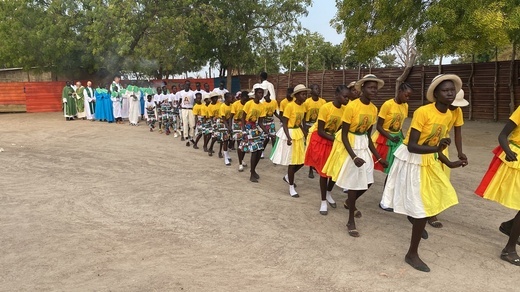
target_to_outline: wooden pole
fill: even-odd
[[[438,74],[442,74],[442,66],[443,56],[442,54],[439,58],[438,73]]]
[[[346,75],[345,68],[345,64],[343,64],[342,67],[343,80],[342,84],[345,85],[346,83]]]
[[[422,65],[421,72],[421,105],[424,105],[425,95],[425,67],[426,66]]]
[[[309,57],[307,53],[306,58],[306,84],[305,84],[308,89],[309,79]]]
[[[494,117],[494,121],[498,121],[499,117],[498,112],[498,97],[499,77],[499,64],[500,66],[498,59],[498,49],[499,48],[495,47],[495,63],[494,82],[494,89],[493,96],[494,104],[493,102]]]
[[[278,93],[279,86],[280,80],[280,74],[277,74],[277,78],[275,92],[276,92],[277,100],[280,95]]]
[[[324,81],[325,72],[326,68],[325,65],[325,61],[323,64],[323,69],[321,81],[320,92],[320,96],[323,97],[323,93]]]
[[[516,44],[517,43],[513,42],[512,53],[510,65],[509,87],[510,97],[510,105],[509,103],[510,110],[510,114],[512,114],[515,110],[515,82],[515,69],[516,48]]]
[[[291,87],[291,78],[292,64],[292,60],[291,58],[290,63],[288,78],[288,82],[287,86],[288,88]]]
[[[468,92],[469,106],[469,120],[473,120],[473,88],[474,82],[475,62],[475,57],[473,53],[472,55],[471,70],[468,82],[469,94]]]

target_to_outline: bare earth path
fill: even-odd
[[[460,204],[439,215],[445,227],[439,230],[428,227],[431,238],[421,243],[421,255],[433,271],[428,274],[418,272],[405,264],[403,258],[409,242],[411,227],[404,216],[384,212],[377,208],[385,176],[376,173],[376,183],[360,200],[359,207],[364,216],[356,222],[362,237],[356,239],[348,236],[346,229],[347,212],[341,205],[346,196],[337,188],[333,194],[338,202],[338,209],[329,209],[329,216],[319,215],[318,179],[307,179],[307,167],[296,175],[300,199],[290,198],[287,186],[281,179],[286,169],[262,159],[259,166],[260,184],[248,183],[248,172],[238,173],[235,158],[232,167],[224,167],[222,160],[185,146],[178,138],[147,132],[148,128],[83,121],[65,122],[59,113],[0,115],[0,160],[0,291],[353,291],[513,291],[517,289],[520,269],[500,260],[499,253],[507,238],[497,230],[500,222],[510,219],[515,212],[477,197],[473,193],[489,163],[502,123],[467,122],[463,129],[465,149],[471,165],[452,171],[452,181],[459,194]]]

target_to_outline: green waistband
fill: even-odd
[[[362,133],[354,132],[349,131],[350,134],[353,134],[359,136],[365,135],[368,133],[366,132]]]
[[[517,148],[520,148],[520,146],[510,141],[509,142],[509,143]]]

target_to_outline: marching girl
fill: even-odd
[[[257,183],[260,177],[256,171],[256,167],[261,158],[261,154],[263,150],[263,144],[264,140],[263,133],[268,132],[263,123],[264,108],[260,101],[264,96],[264,89],[261,84],[255,84],[253,87],[254,99],[247,102],[243,108],[242,125],[243,136],[239,148],[242,153],[251,153],[251,158],[250,181]]]
[[[156,112],[156,118],[158,122],[159,128],[159,133],[162,133],[162,115],[161,111],[162,97],[162,89],[161,87],[157,87],[156,89],[156,93],[154,96],[153,100],[156,106],[155,108]]]
[[[305,108],[306,112],[305,121],[307,129],[310,129],[317,121],[320,108],[326,103],[325,99],[324,99],[319,96],[320,92],[320,87],[316,84],[312,84],[310,87],[311,91],[310,92],[310,97],[308,97],[304,103]],[[309,169],[308,178],[314,178],[314,170],[312,166]]]
[[[387,163],[377,152],[369,135],[377,118],[377,107],[370,101],[377,97],[378,90],[383,87],[384,81],[377,78],[373,73],[365,76],[360,80],[356,82],[355,89],[362,92],[361,97],[348,103],[344,110],[341,133],[337,132],[331,153],[324,166],[322,172],[331,177],[340,188],[347,189],[348,199],[344,204],[345,208],[349,209],[349,217],[347,225],[349,235],[355,237],[359,237],[360,235],[356,228],[355,218],[361,218],[361,212],[356,209],[356,200],[373,184],[374,180],[373,176],[374,162],[372,159],[372,154],[377,158],[376,163],[380,163],[386,167]]]
[[[213,149],[214,145],[217,140],[218,132],[218,126],[220,119],[220,107],[222,103],[220,102],[221,96],[217,93],[213,92],[210,95],[211,103],[208,108],[209,114],[208,112],[209,119],[211,123],[211,143],[208,152],[208,156],[213,156],[214,151]],[[219,152],[219,157],[222,158],[222,153]]]
[[[394,152],[402,143],[404,136],[402,132],[402,128],[404,121],[408,116],[408,101],[413,92],[413,89],[409,83],[402,83],[399,87],[397,96],[384,102],[380,109],[376,126],[376,130],[372,136],[372,140],[380,156],[388,162],[388,167],[383,168],[381,164],[376,163],[373,169],[381,171],[387,174],[394,160]],[[392,211],[392,210],[380,204],[380,206],[383,210]]]
[[[232,133],[232,104],[234,97],[230,92],[224,94],[224,102],[220,108],[220,116],[219,135],[218,139],[220,143],[220,154],[223,149],[224,157],[224,161],[226,166],[231,166],[231,159],[228,151],[230,136],[231,131]]]
[[[287,174],[282,179],[289,184],[289,194],[296,199],[299,195],[295,189],[294,176],[297,171],[303,167],[305,158],[305,140],[306,130],[304,121],[305,115],[305,107],[303,104],[307,98],[307,95],[310,90],[301,84],[295,87],[292,96],[294,100],[286,106],[283,112],[282,123],[282,127],[277,133],[277,140],[271,154],[271,159],[274,164],[288,166]]]
[[[153,132],[154,127],[155,129],[155,124],[156,120],[155,111],[156,105],[152,98],[152,94],[147,96],[147,100],[145,103],[145,116],[150,132]]]
[[[233,138],[237,143],[237,152],[239,165],[238,172],[242,172],[247,165],[247,164],[243,162],[244,156],[245,158],[245,153],[241,151],[239,145],[242,140],[242,118],[244,113],[243,109],[245,105],[249,100],[249,91],[242,91],[240,96],[240,100],[233,103],[231,112],[233,116],[233,120],[232,129]]]
[[[321,201],[320,214],[327,215],[327,202],[331,207],[336,208],[336,203],[330,194],[335,183],[332,179],[322,172],[323,167],[329,156],[335,137],[336,133],[340,127],[345,106],[348,102],[348,97],[349,89],[344,85],[336,87],[334,102],[327,103],[320,108],[316,123],[309,129],[308,142],[305,157],[305,165],[312,167],[317,171],[320,176],[320,181]]]
[[[206,110],[207,112],[206,105],[207,104],[202,104],[202,95],[199,91],[195,95],[195,104],[192,111],[193,111],[193,115],[195,116],[196,124],[195,143],[193,143],[193,148],[196,149],[200,149],[197,145],[200,139],[204,134],[205,129],[204,124],[205,126]],[[204,95],[204,101],[205,103],[210,100],[208,95]]]
[[[279,118],[283,117],[283,113],[285,109],[288,104],[294,101],[293,92],[294,92],[294,88],[290,87],[291,88],[287,88],[286,97],[280,102],[279,107]]]
[[[457,94],[454,101],[449,107],[449,109],[452,115],[452,118],[448,126],[446,134],[446,138],[450,138],[450,133],[452,128],[454,129],[455,145],[458,153],[457,157],[463,161],[467,164],[468,162],[467,156],[463,153],[462,148],[462,139],[461,128],[464,123],[463,117],[463,113],[461,108],[470,105],[468,101],[464,99],[464,91],[461,89]],[[433,216],[428,219],[428,224],[435,228],[442,228],[443,224],[438,220],[437,216]],[[440,162],[442,167],[448,178],[451,176],[451,171],[449,167]],[[449,158],[449,154],[448,147],[446,147],[443,152],[444,155]]]
[[[383,193],[382,204],[392,209],[397,213],[407,215],[409,221],[413,224],[411,240],[408,252],[405,257],[405,261],[414,268],[420,271],[429,272],[429,268],[420,258],[418,254],[418,247],[428,218],[437,214],[458,203],[457,195],[447,176],[442,169],[441,164],[437,162],[437,157],[450,168],[465,166],[466,162],[461,160],[450,162],[442,152],[451,142],[449,138],[443,138],[452,117],[448,106],[454,101],[456,93],[460,91],[463,82],[457,75],[447,74],[436,76],[429,87],[427,93],[427,99],[432,103],[421,107],[414,112],[410,128],[406,138],[401,146],[394,153],[394,161],[387,178],[387,182]]]
[[[520,151],[520,106],[513,113],[500,133],[498,137],[499,146],[493,150],[494,156],[487,171],[475,193],[483,198],[494,201],[504,206],[517,212],[513,219],[502,223],[498,229],[503,233],[509,236],[508,240],[500,255],[501,259],[516,266],[520,266],[520,258],[516,251],[516,245],[519,244],[520,228],[520,163],[517,156]]]
[[[264,112],[265,116],[264,115],[263,123],[265,128],[268,132],[264,134],[265,138],[263,146],[265,152],[265,149],[271,140],[273,148],[275,143],[276,137],[276,127],[274,117],[278,115],[276,111],[278,106],[276,101],[271,100],[270,94],[268,94],[264,97],[264,101],[262,104],[264,108]],[[262,152],[261,158],[265,157],[264,156],[264,152]]]

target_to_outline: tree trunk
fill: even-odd
[[[515,86],[514,88],[515,80],[515,74],[514,70],[515,68],[516,48],[516,44],[517,43],[513,42],[512,53],[510,65],[509,87],[510,97],[510,114],[512,114],[515,110]]]
[[[357,80],[361,79],[361,66],[363,65],[359,64],[358,67],[358,69]]]
[[[499,70],[498,55],[498,50],[496,46],[495,48],[495,61],[494,80],[493,99],[493,112],[494,122],[498,121],[498,74]]]
[[[343,63],[342,67],[342,71],[343,77],[342,81],[343,80],[342,84],[345,85],[346,83],[346,77],[345,66]]]
[[[421,105],[424,105],[425,97],[425,67],[423,64],[421,67]]]
[[[287,85],[288,88],[291,87],[291,81],[292,65],[292,58],[290,61],[290,64],[287,82],[288,82]]]
[[[399,88],[401,85],[401,84],[405,82],[409,75],[413,67],[416,57],[416,53],[412,51],[411,55],[408,60],[407,64],[405,64],[405,67],[402,74],[396,79],[395,94],[396,97],[398,94]]]
[[[232,90],[232,70],[231,66],[227,66],[226,70],[227,76],[227,78],[226,89],[231,92]]]
[[[468,93],[469,105],[469,120],[473,120],[473,100],[472,102],[473,96],[474,74],[475,70],[475,56],[473,53],[472,55],[471,70],[468,82],[469,94]]]
[[[442,66],[443,56],[442,54],[439,58],[438,73],[439,75],[442,74]]]

